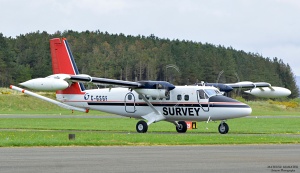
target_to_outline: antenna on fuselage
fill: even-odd
[[[201,83],[201,86],[205,86],[205,82],[203,81],[199,82]]]

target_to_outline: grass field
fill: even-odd
[[[0,116],[0,146],[83,146],[130,145],[193,145],[234,144],[300,144],[300,109],[297,100],[292,102],[297,104],[290,107],[290,102],[281,102],[266,101],[246,102],[253,108],[253,114],[251,118],[240,118],[227,121],[230,128],[229,133],[225,135],[219,134],[217,128],[220,122],[197,123],[199,129],[191,130],[184,134],[178,134],[173,124],[166,122],[162,122],[151,124],[147,133],[141,135],[135,131],[135,126],[138,120],[127,118],[122,118],[112,115],[108,118],[103,117],[108,115],[107,113],[92,111],[87,115],[94,115],[89,118],[84,118],[85,113],[75,112],[72,114],[70,110],[66,110],[40,100],[20,94],[1,92],[5,94],[0,94],[0,114],[18,114],[41,115],[41,117],[30,118],[14,118],[8,117],[4,118]],[[76,134],[76,140],[68,140],[68,134]],[[45,93],[49,97],[54,97],[54,94]],[[76,115],[76,118],[69,118],[69,115]],[[43,115],[51,115],[50,117],[44,118]],[[281,115],[280,117],[271,115]],[[14,92],[9,90],[6,92]],[[263,115],[270,115],[266,117]]]
[[[65,117],[61,118],[0,118],[0,146],[83,146],[126,145],[201,145],[206,144],[210,145],[215,144],[300,144],[300,130],[299,125],[300,121],[300,117],[288,118],[280,118],[276,117],[272,118],[246,118],[234,119],[227,122],[230,126],[230,130],[228,134],[224,135],[219,134],[217,128],[218,122],[205,123],[205,122],[198,123],[198,129],[190,130],[184,134],[177,133],[173,124],[166,122],[161,122],[150,125],[148,133],[140,134],[135,131],[135,127],[137,120],[126,118],[68,118]],[[68,140],[68,134],[76,134],[76,140]]]

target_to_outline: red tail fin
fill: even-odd
[[[61,38],[55,38],[50,40],[50,47],[52,59],[52,66],[53,74],[63,74],[78,75],[79,73],[77,67],[70,49],[67,41],[65,38],[59,39]],[[57,91],[56,93],[59,94],[83,94],[84,89],[83,85],[76,82],[71,85],[71,86],[64,90]]]

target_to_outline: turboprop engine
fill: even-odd
[[[289,89],[280,87],[275,87],[271,86],[273,87],[269,87],[255,88],[250,90],[244,91],[247,93],[258,97],[273,98],[289,96],[291,93],[291,91]]]
[[[169,91],[174,89],[175,87],[174,85],[169,83],[170,82],[162,81],[140,81],[138,82],[142,85],[134,90],[140,94],[141,94],[154,97],[161,98],[165,98],[169,96]]]
[[[169,93],[170,92],[165,89],[135,89],[135,90],[137,93],[149,96],[160,98],[164,98],[168,97]]]
[[[50,78],[35,78],[37,79],[32,79],[25,82],[19,84],[30,89],[44,91],[53,91],[66,89],[69,85],[66,81],[62,79]]]

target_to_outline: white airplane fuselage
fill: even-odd
[[[207,89],[212,90],[218,90],[215,88],[206,86],[175,86],[177,87],[170,92],[170,98],[165,98],[147,97],[147,100],[152,104],[154,108],[164,116],[166,121],[196,121],[219,120],[223,120],[247,116],[251,114],[252,110],[248,105],[227,97],[219,95],[209,98],[201,99],[199,96],[198,91]],[[69,105],[80,107],[92,110],[97,110],[101,111],[139,119],[142,119],[142,116],[153,112],[153,110],[139,95],[136,91],[125,88],[106,88],[104,89],[99,89],[85,90],[80,94],[57,94],[57,99]],[[212,101],[211,98],[215,98]]]

